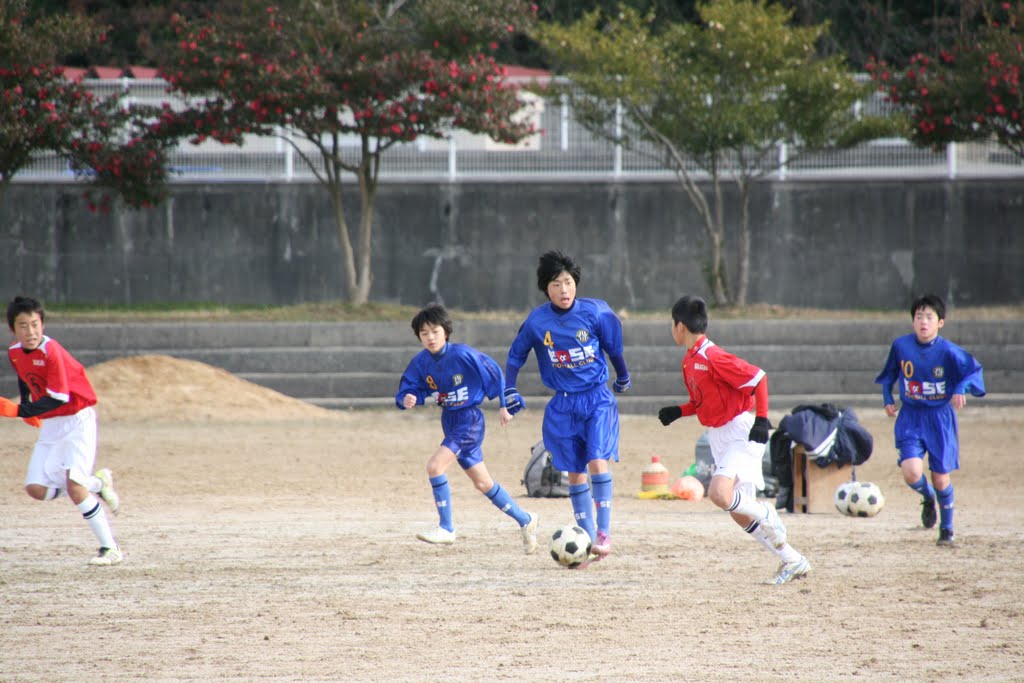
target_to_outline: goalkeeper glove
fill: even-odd
[[[507,387],[504,392],[505,402],[505,406],[510,415],[514,415],[526,408],[525,400],[524,400],[515,387]]]
[[[764,444],[769,440],[769,432],[771,425],[767,417],[759,417],[755,417],[754,423],[749,433],[748,440],[754,442]]]
[[[681,407],[677,405],[663,407],[659,410],[658,417],[662,424],[666,426],[678,419],[682,417],[682,411]]]
[[[18,417],[18,413],[19,405],[4,397],[0,397],[0,416],[14,418]]]

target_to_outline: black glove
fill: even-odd
[[[769,438],[769,431],[772,427],[767,417],[756,417],[748,436],[749,441],[763,444],[768,442]]]
[[[662,424],[666,426],[678,419],[682,417],[682,411],[681,407],[677,405],[663,407],[659,410],[658,417]]]

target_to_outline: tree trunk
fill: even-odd
[[[331,175],[328,189],[339,239],[342,256],[343,279],[348,300],[354,303],[357,291],[355,262],[352,243],[350,238],[348,226],[345,218],[342,195],[342,186],[340,175],[336,173]]]
[[[725,231],[724,204],[720,179],[716,165],[712,172],[712,187],[714,206],[714,215],[708,217],[709,223],[709,229],[712,238],[711,267],[708,283],[710,287],[716,304],[720,306],[728,306],[731,302],[729,296],[728,275],[725,256]]]
[[[364,156],[364,162],[360,167],[358,175],[361,204],[361,212],[359,226],[359,247],[357,257],[358,266],[356,286],[350,302],[359,305],[368,303],[372,282],[372,236],[375,208],[377,181],[376,175],[372,169],[372,160]]]
[[[723,206],[716,163],[712,162],[709,169],[713,180],[713,198],[715,202],[714,213],[709,205],[704,192],[687,172],[685,160],[679,152],[666,137],[660,136],[665,149],[669,152],[669,157],[674,160],[673,169],[684,191],[703,220],[705,233],[708,241],[708,258],[702,273],[717,305],[729,305],[728,294],[727,277],[724,267],[724,229]]]
[[[749,282],[751,240],[749,214],[749,184],[745,178],[737,178],[739,194],[740,214],[738,241],[738,264],[737,281],[735,293],[735,305],[740,306],[746,305]]]

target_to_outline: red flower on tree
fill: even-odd
[[[424,136],[445,139],[453,128],[462,128],[512,143],[534,132],[528,124],[517,122],[523,105],[513,87],[494,87],[502,82],[502,68],[479,52],[532,21],[537,10],[521,0],[491,0],[473,3],[471,12],[461,0],[423,0],[414,7],[403,5],[370,25],[354,8],[299,16],[270,7],[259,16],[218,17],[207,23],[175,19],[175,30],[181,39],[166,68],[172,90],[202,102],[194,108],[178,113],[165,125],[192,135],[208,135],[225,141],[240,142],[242,134],[273,135],[289,128],[288,142],[303,141],[296,150],[328,192],[336,218],[348,297],[355,303],[367,302],[371,283],[370,250],[379,170],[385,153],[394,146]],[[346,174],[356,178],[360,191],[358,228],[350,231],[342,201],[341,183]],[[345,140],[356,140],[358,153],[354,158]]]

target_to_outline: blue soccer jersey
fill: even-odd
[[[941,408],[946,406],[954,394],[970,394],[977,397],[985,396],[982,367],[974,357],[962,348],[940,336],[926,344],[919,343],[913,333],[896,338],[892,344],[886,364],[874,382],[882,385],[883,402],[887,405],[895,404],[892,389],[895,383],[899,382],[899,391],[903,406]]]
[[[463,344],[447,343],[440,354],[435,356],[425,349],[413,357],[402,376],[395,398],[396,405],[401,408],[404,396],[408,394],[416,395],[418,404],[423,404],[429,396],[446,410],[460,410],[479,405],[486,399],[498,398],[504,406],[504,376],[498,363],[485,354]]]
[[[981,365],[968,352],[940,336],[926,344],[919,343],[913,333],[894,340],[884,368],[875,381],[882,385],[884,405],[894,405],[892,386],[898,382],[902,405],[895,423],[894,434],[899,464],[909,458],[927,458],[932,472],[947,473],[959,469],[959,444],[956,412],[950,404],[953,394],[969,394],[979,397],[985,394]]]
[[[547,303],[535,308],[523,323],[509,350],[506,370],[511,386],[532,349],[535,353],[542,382],[550,389],[560,392],[574,393],[586,391],[606,383],[609,376],[605,354],[611,357],[621,356],[623,352],[622,328],[620,320],[605,302],[597,299],[578,298],[567,312]]]

